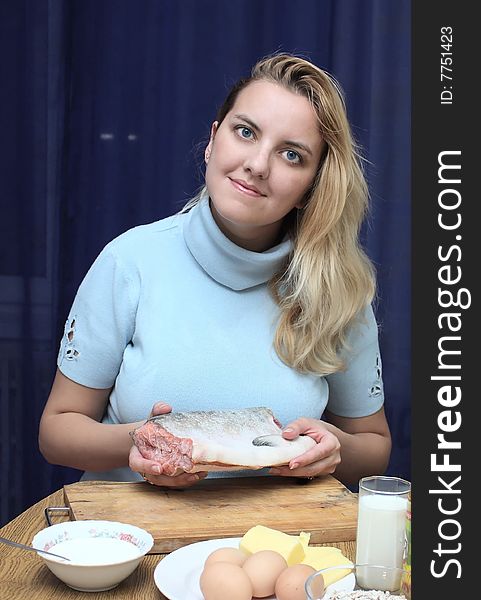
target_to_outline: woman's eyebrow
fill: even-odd
[[[292,146],[304,151],[312,156],[312,152],[310,148],[303,143],[291,140],[285,140],[283,143],[289,146]],[[258,132],[262,132],[261,131],[260,127],[255,123],[247,116],[243,114],[235,114],[233,118],[243,121]]]
[[[291,140],[285,140],[284,144],[285,143],[288,147],[289,146],[295,147],[301,150],[303,150],[307,153],[312,156],[312,152],[309,147],[302,143]]]
[[[245,122],[251,127],[259,132],[261,132],[261,131],[260,127],[256,124],[247,116],[243,114],[236,114],[233,116],[237,119]]]

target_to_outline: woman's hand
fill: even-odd
[[[329,431],[325,424],[319,420],[302,417],[292,422],[284,428],[282,436],[286,439],[291,440],[296,438],[301,434],[310,436],[316,441],[316,445],[301,455],[292,459],[288,465],[270,469],[270,474],[275,475],[313,478],[320,475],[332,474],[341,462],[341,445],[336,435]]]
[[[144,458],[141,454],[137,447],[133,445],[130,451],[129,458],[129,465],[132,470],[141,474],[144,479],[153,485],[177,488],[181,488],[189,487],[196,483],[207,475],[207,472],[189,473],[182,473],[173,476],[162,474],[162,465],[153,461]]]
[[[134,443],[131,448],[129,455],[129,465],[132,471],[140,473],[145,480],[154,485],[169,487],[189,487],[207,475],[207,472],[189,473],[181,473],[174,476],[162,474],[162,465],[154,461],[144,458]],[[149,417],[168,413],[172,411],[172,407],[166,403],[158,402],[153,407]]]

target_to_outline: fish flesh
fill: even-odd
[[[270,408],[263,407],[255,407],[235,410],[176,412],[151,417],[141,426],[131,432],[131,436],[143,457],[161,464],[165,475],[175,475],[182,472],[193,473],[199,471],[231,471],[285,465],[292,459],[312,448],[316,443],[311,437],[302,435],[293,440],[287,440],[282,437],[282,427]]]

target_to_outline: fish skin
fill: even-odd
[[[174,412],[152,417],[132,434],[134,441],[146,458],[161,460],[155,453],[145,456],[141,441],[141,428],[154,423],[180,440],[192,440],[192,455],[188,457],[192,463],[192,467],[187,470],[183,469],[175,472],[217,471],[224,470],[257,469],[288,464],[291,459],[298,456],[314,446],[316,442],[308,436],[300,436],[294,440],[285,440],[282,436],[282,429],[271,409],[264,407],[254,407],[235,410]],[[256,438],[266,436],[269,443],[255,443]],[[152,445],[152,434],[149,439]]]
[[[178,435],[184,435],[195,429],[203,430],[206,434],[219,435],[241,435],[246,431],[257,432],[258,435],[278,434],[282,432],[279,422],[275,418],[271,409],[263,407],[255,407],[236,410],[217,410],[207,411],[173,412],[152,417],[147,420],[166,427],[171,433]]]

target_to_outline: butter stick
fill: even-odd
[[[307,547],[302,563],[313,567],[316,571],[330,567],[349,565],[353,564],[349,559],[342,554],[341,550],[335,547]],[[324,585],[327,586],[341,579],[353,571],[350,569],[332,569],[323,573]]]
[[[241,539],[239,547],[242,551],[249,555],[262,550],[274,550],[283,556],[289,566],[300,563],[303,559],[308,545],[310,535],[304,532],[299,536],[294,536],[260,525],[256,525],[247,531]]]

